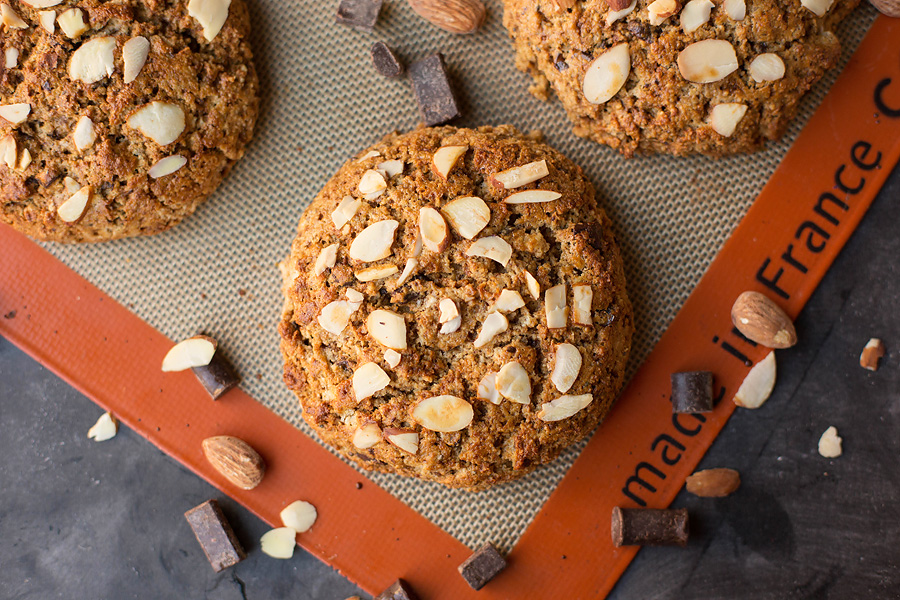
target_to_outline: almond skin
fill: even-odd
[[[797,334],[790,317],[776,304],[766,296],[758,292],[748,291],[743,293],[736,299],[731,312],[733,324],[747,338],[768,348],[781,349],[791,347],[797,343]]]
[[[696,472],[686,479],[686,490],[690,493],[702,497],[725,497],[737,490],[741,482],[739,473],[733,469],[723,468],[716,468]]]
[[[479,0],[409,0],[409,4],[417,14],[434,25],[450,33],[467,34],[475,32],[484,20],[486,12],[485,5]]]
[[[202,447],[205,457],[214,468],[229,481],[240,488],[247,490],[253,489],[262,481],[266,468],[264,460],[250,445],[238,438],[231,436],[215,436],[203,440]]]

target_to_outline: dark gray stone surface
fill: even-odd
[[[742,472],[743,486],[729,499],[701,499],[681,493],[674,505],[687,507],[692,515],[692,538],[687,548],[649,548],[641,551],[612,594],[614,599],[900,599],[900,309],[900,173],[898,169],[796,323],[801,341],[794,349],[778,352],[779,380],[771,400],[758,411],[737,410],[700,467],[732,467]],[[360,591],[330,568],[299,549],[291,561],[272,560],[259,551],[258,540],[268,527],[125,427],[114,440],[97,444],[84,435],[103,411],[0,337],[0,598],[23,599],[77,598],[342,599]],[[210,568],[182,515],[186,510],[210,498],[218,498],[250,556],[242,563],[217,575]],[[881,337],[889,349],[877,374],[859,368],[858,355],[870,336]],[[824,460],[816,452],[818,437],[831,424],[844,439],[844,456]],[[575,567],[566,577],[579,576]]]

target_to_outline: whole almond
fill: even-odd
[[[900,0],[870,0],[871,4],[880,12],[887,16],[896,18],[900,17]]]
[[[266,467],[262,457],[249,444],[238,438],[231,436],[215,436],[203,440],[202,447],[205,457],[214,468],[234,485],[246,490],[250,490],[254,488],[262,481]]]
[[[686,479],[686,490],[690,493],[702,497],[722,497],[727,496],[737,490],[740,485],[740,476],[738,472],[732,469],[724,468],[716,468],[696,472]]]
[[[481,0],[409,0],[409,4],[416,13],[434,25],[451,33],[462,34],[472,33],[478,29],[485,17],[486,11],[485,6]]]
[[[607,0],[607,3],[611,11],[619,11],[631,5],[631,0]]]
[[[766,347],[779,349],[788,348],[796,344],[797,336],[793,323],[786,313],[768,297],[758,292],[750,291],[741,294],[734,303],[731,312],[733,324],[745,337]]]

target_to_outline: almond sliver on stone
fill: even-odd
[[[470,424],[474,416],[474,411],[471,405],[461,398],[450,395],[442,395],[424,399],[415,405],[412,411],[413,419],[428,430],[440,432],[455,432],[463,429]]]
[[[537,416],[541,420],[547,422],[559,421],[572,416],[589,405],[593,399],[591,393],[577,396],[565,395],[550,402],[542,404]]]
[[[770,396],[776,382],[777,369],[774,350],[749,371],[734,397],[733,402],[738,406],[750,409],[756,409],[763,405]]]
[[[505,189],[513,189],[531,183],[549,175],[549,171],[547,165],[546,160],[540,160],[523,165],[511,168],[493,175],[492,179]]]
[[[624,85],[630,73],[631,61],[628,43],[621,43],[604,52],[589,65],[585,74],[582,87],[582,91],[585,98],[590,104],[603,104],[615,96]]]
[[[390,377],[375,363],[369,362],[360,366],[354,373],[352,380],[352,385],[357,403],[386,388],[390,383]]]

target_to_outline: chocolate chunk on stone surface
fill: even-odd
[[[632,545],[672,545],[685,546],[688,540],[689,532],[688,512],[686,508],[674,509],[659,509],[627,508],[615,507],[612,512],[611,525],[611,532],[614,545],[618,547]]]
[[[222,512],[216,500],[209,500],[184,513],[185,517],[214,570],[218,572],[243,560],[246,556],[229,523]]]

